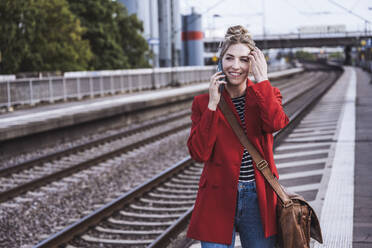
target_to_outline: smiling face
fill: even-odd
[[[248,55],[251,51],[251,50],[247,45],[240,43],[234,44],[229,47],[226,52],[223,56],[222,60],[223,70],[228,80],[228,82],[234,86],[237,86],[241,84],[246,82],[249,72],[250,68],[250,64],[249,60]]]

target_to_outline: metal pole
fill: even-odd
[[[110,88],[111,94],[114,94],[114,90],[113,79],[113,75],[110,75]]]
[[[77,94],[79,101],[81,99],[81,95],[80,90],[81,92],[80,85],[80,77],[78,77],[77,80]]]
[[[11,100],[10,87],[10,83],[11,82],[7,81],[7,96],[8,104],[7,102],[8,110],[8,111],[11,110],[12,106],[11,108]]]
[[[138,75],[137,73],[138,79],[139,77],[138,84],[138,91],[141,91],[142,89],[142,76],[140,75],[143,75],[139,73]]]
[[[124,93],[124,77],[122,73],[120,76],[121,93]]]
[[[153,65],[151,73],[151,79],[152,89],[156,89],[155,74],[155,69]]]
[[[100,79],[100,93],[102,97],[104,95],[103,88],[103,78],[101,74]]]
[[[265,23],[266,22],[265,17],[265,0],[262,0],[262,7],[263,11],[262,15],[263,21],[263,28],[262,26],[263,30],[263,50],[267,48],[266,34]]]
[[[94,98],[93,87],[92,76],[89,76],[89,80],[90,92],[90,98]]]
[[[173,71],[175,64],[175,37],[174,32],[175,34],[174,19],[174,0],[170,0],[170,20],[171,28],[170,26],[171,38],[171,82],[170,82],[173,87],[176,84],[174,76],[174,69]]]
[[[367,27],[368,23],[365,19],[365,34],[367,37],[368,33]]]
[[[63,97],[64,101],[67,101],[66,90],[66,80],[64,76],[63,79]]]
[[[183,57],[184,62],[184,66],[188,66],[189,65],[188,52],[189,54],[188,47],[188,39],[187,35],[188,27],[188,20],[186,16],[181,17],[183,18],[183,27],[182,25],[183,31],[186,37],[184,38],[187,38],[183,41],[184,49],[184,59]]]
[[[153,32],[153,0],[149,0],[150,10],[149,9],[150,21],[150,46],[152,53],[153,57],[152,60],[152,64],[151,81],[152,89],[156,89],[155,78],[155,69],[154,71],[155,63],[155,54],[153,42],[154,37]]]
[[[129,87],[129,91],[131,94],[133,90],[132,87],[132,74],[130,74],[128,75]]]
[[[32,86],[33,88],[32,80],[29,81],[30,93],[30,103],[31,107],[33,104],[33,90]]]
[[[53,87],[52,80],[53,79],[49,78],[49,93],[50,97],[49,100],[52,104],[54,102],[53,95]]]

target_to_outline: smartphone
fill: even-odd
[[[221,58],[220,60],[219,58],[217,68],[217,72],[223,72],[222,62]],[[224,84],[220,84],[219,89],[219,91],[221,94],[224,88]],[[223,77],[222,79],[218,79],[224,81],[225,81],[225,80]],[[226,74],[222,73],[221,75],[225,75]]]

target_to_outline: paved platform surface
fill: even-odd
[[[146,91],[128,94],[124,94],[112,96],[79,101],[53,104],[45,106],[37,106],[28,109],[18,110],[0,115],[0,141],[7,140],[32,134],[73,125],[93,120],[153,107],[187,99],[192,99],[192,97],[207,90],[209,82],[199,84],[189,85],[177,88],[165,88],[154,91]],[[301,72],[304,68],[295,68],[277,72],[269,73],[269,77],[274,79]]]
[[[354,176],[355,180],[354,197],[354,208],[353,231],[353,248],[368,248],[372,247],[372,90],[371,75],[357,68],[357,90],[356,113],[356,136],[355,159],[355,172]]]
[[[80,101],[55,104],[16,111],[11,113],[0,115],[0,141],[28,135],[36,133],[64,127],[94,120],[104,118],[148,108],[170,103],[193,97],[196,94],[202,92],[207,88],[206,84],[198,84],[180,88],[164,89],[153,91],[147,91],[129,94],[125,94]]]
[[[342,105],[341,115],[338,119],[338,130],[334,139],[333,150],[329,168],[323,174],[323,185],[319,189],[317,200],[311,202],[317,211],[321,224],[324,242],[322,245],[315,242],[311,243],[311,247],[354,247],[361,248],[372,247],[372,92],[371,75],[358,68],[345,67],[345,74],[336,82],[337,86],[332,88],[325,96],[335,94],[344,95],[342,101],[332,96],[324,101],[328,104]],[[242,248],[238,234],[234,246]],[[197,248],[201,247],[199,241],[190,247]],[[322,109],[327,112],[326,104]]]

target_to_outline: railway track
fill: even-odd
[[[202,171],[202,165],[195,163],[188,157],[146,183],[141,185],[111,202],[37,245],[36,247],[53,247],[64,244],[68,247],[116,247],[120,246],[131,247],[165,247],[175,235],[185,228],[190,217],[198,186],[198,182]],[[331,87],[337,78],[337,73],[325,75],[320,73],[317,77],[310,77],[306,80],[301,80],[306,83],[297,89],[297,93],[287,99],[284,103],[284,108],[288,110],[291,121],[287,127],[274,135],[276,145],[283,141],[293,129],[310,110],[321,96]],[[287,170],[292,166],[285,163],[287,158],[281,161],[277,156],[279,172],[284,174],[293,172]],[[291,177],[284,176],[282,184],[292,187],[298,182]],[[308,198],[313,193],[311,187],[302,189]],[[287,146],[282,153],[296,151],[295,147]],[[318,174],[309,171],[314,175],[313,180],[317,180]],[[312,149],[310,146],[303,149]],[[311,83],[317,80],[317,84]],[[306,129],[298,132],[306,132]],[[280,163],[285,164],[280,167]],[[300,184],[305,182],[300,180]]]
[[[128,131],[123,132],[60,151],[28,161],[22,163],[11,167],[0,170],[0,203],[1,203],[47,184],[58,181],[82,170],[86,170],[104,161],[144,145],[155,141],[173,133],[186,129],[190,126],[189,117],[190,113],[186,111],[170,118],[139,127]],[[301,98],[305,96],[311,97],[312,93],[318,87],[325,87],[320,83],[325,80],[328,74],[324,72],[310,72],[303,77],[296,78],[283,86],[277,85],[283,92],[284,90],[287,94],[283,104],[286,112],[290,115],[292,114],[291,109],[296,109],[291,102],[301,101]],[[136,134],[148,132],[147,137],[141,140],[136,140]],[[163,126],[167,126],[167,130],[163,130]]]
[[[0,171],[0,184],[2,188],[0,195],[0,203],[13,198],[33,189],[80,171],[87,169],[104,161],[111,158],[162,138],[170,134],[186,128],[190,125],[187,119],[187,114],[183,113],[170,119],[164,120],[114,135],[62,151],[35,159]],[[154,132],[154,134],[150,134],[145,138],[141,140],[136,140],[134,136],[140,132]],[[166,122],[172,127],[164,131],[162,127]],[[129,144],[121,145],[126,143],[130,136],[132,141]]]

